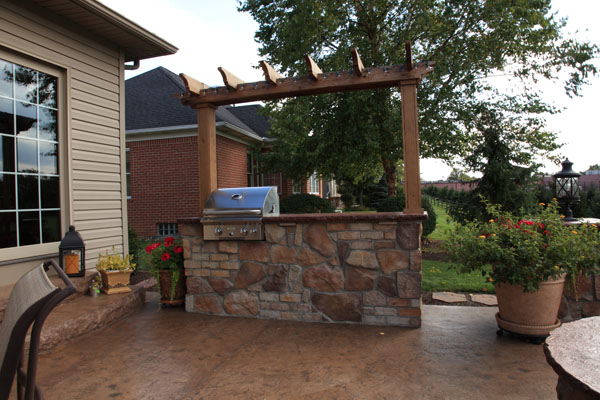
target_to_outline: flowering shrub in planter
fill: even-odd
[[[503,282],[523,286],[525,292],[533,292],[539,289],[539,284],[566,275],[572,284],[579,273],[588,275],[598,270],[598,264],[600,260],[600,236],[596,225],[569,225],[564,223],[563,217],[558,211],[558,205],[555,199],[549,204],[540,203],[537,209],[531,214],[519,217],[507,212],[502,212],[499,206],[486,203],[487,212],[493,217],[487,222],[471,222],[458,226],[446,236],[446,248],[452,260],[461,264],[460,271],[467,272],[479,270],[493,282]],[[482,268],[487,264],[491,264],[493,268],[489,273]]]
[[[183,247],[172,237],[167,237],[162,241],[148,245],[145,250],[149,254],[151,254],[151,270],[158,283],[160,279],[159,275],[161,270],[167,270],[170,272],[171,280],[171,285],[169,297],[172,301],[175,292],[175,288],[181,276],[184,267],[183,258]]]

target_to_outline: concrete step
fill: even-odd
[[[107,295],[101,294],[96,297],[79,294],[75,295],[72,301],[61,304],[52,311],[43,326],[40,345],[40,350],[47,350],[59,344],[107,326],[134,313],[142,308],[146,300],[145,294],[149,282],[145,281],[129,287],[133,290],[129,293]]]
[[[70,296],[51,311],[43,326],[40,344],[40,350],[48,350],[56,345],[91,332],[98,330],[126,317],[141,309],[146,301],[146,290],[155,285],[154,277],[131,286],[132,291],[128,293],[108,295],[102,293],[95,297],[89,297],[88,282],[98,274],[94,271],[86,273],[87,276],[71,278],[77,289],[76,293]],[[14,285],[0,286],[0,323],[3,317],[10,293]],[[49,277],[53,283],[61,288],[65,286],[63,281],[57,276]]]
[[[70,278],[76,288],[77,293],[68,297],[63,303],[67,303],[74,300],[79,295],[87,294],[89,283],[98,273],[95,271],[86,271],[85,277],[74,277]],[[11,291],[15,284],[6,285],[0,286],[0,322],[3,320],[4,314]],[[64,283],[57,275],[50,275],[50,279],[53,284],[61,288],[65,287]]]

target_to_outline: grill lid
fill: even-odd
[[[255,187],[236,188],[218,189],[212,192],[206,200],[203,213],[205,218],[229,218],[234,217],[261,218],[265,216],[279,216],[279,198],[277,192],[277,187],[271,186]]]

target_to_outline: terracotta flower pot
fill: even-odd
[[[102,278],[102,286],[101,291],[107,294],[126,293],[132,291],[129,287],[130,277],[132,270],[125,270],[121,271],[119,270],[99,270],[100,274]]]
[[[513,333],[535,336],[547,336],[549,332],[562,324],[557,318],[561,301],[565,278],[558,279],[540,283],[540,288],[537,292],[526,293],[520,285],[514,286],[507,283],[496,283],[496,293],[499,311],[495,316],[499,327]]]
[[[171,270],[159,270],[159,281],[161,297],[160,303],[165,304],[177,306],[178,305],[182,305],[185,303],[186,287],[186,278],[182,269],[180,272],[179,279],[175,286],[173,297],[172,299],[170,295],[171,293]]]

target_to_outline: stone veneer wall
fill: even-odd
[[[593,316],[600,316],[600,274],[589,276],[580,276],[576,282],[576,290],[573,290],[572,285],[568,282],[566,283],[559,312],[559,317],[563,322],[567,322]]]
[[[421,222],[427,215],[405,215],[401,213],[320,214],[286,215],[265,218],[266,241],[203,241],[201,224],[198,218],[178,221],[183,241],[187,282],[186,311],[217,315],[317,322],[336,322],[417,327],[421,325]]]

